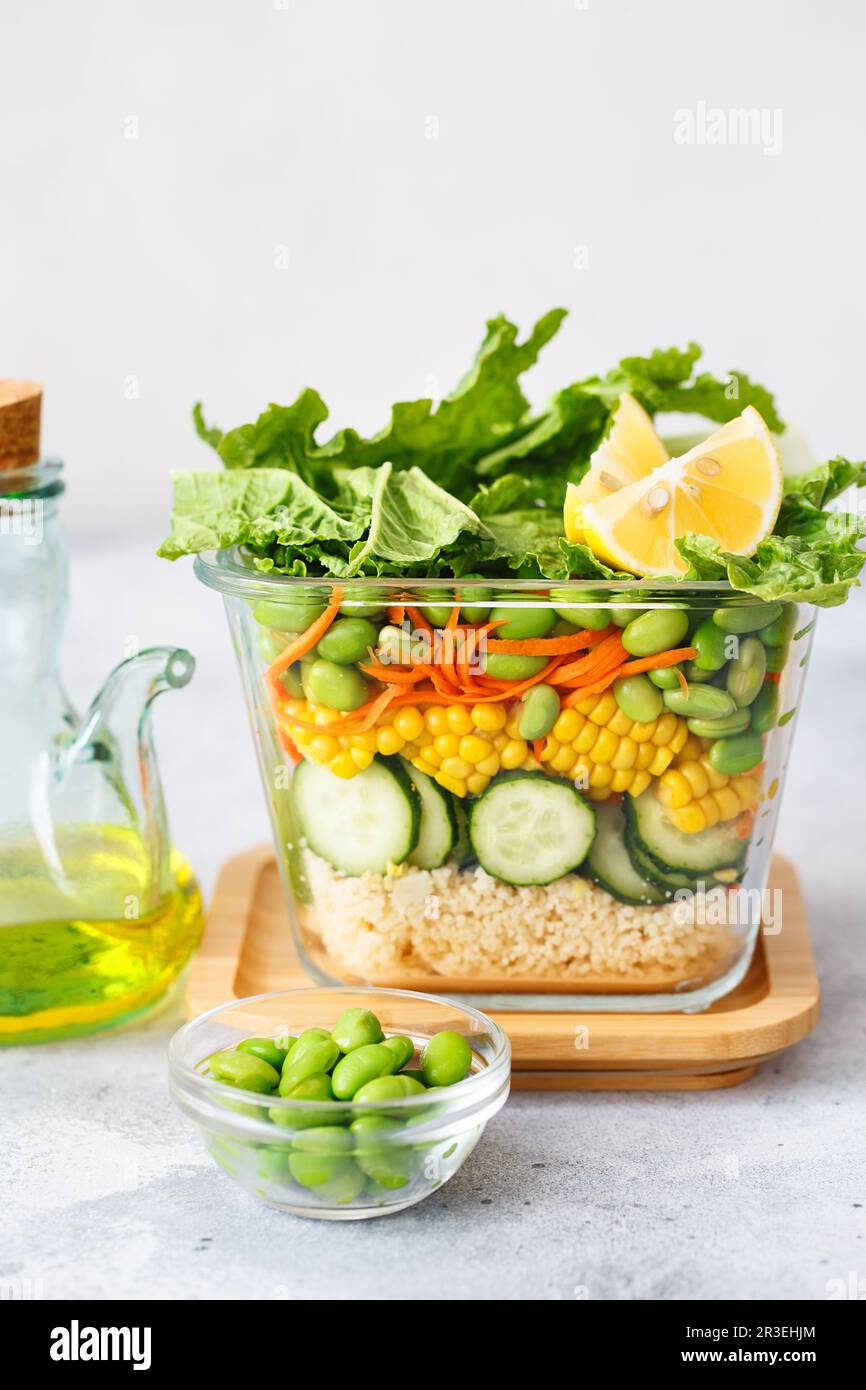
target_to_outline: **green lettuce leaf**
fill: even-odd
[[[866,486],[866,462],[852,462],[841,456],[836,457],[805,472],[785,479],[785,498],[782,506],[799,496],[816,508],[822,508],[852,486],[861,487]]]

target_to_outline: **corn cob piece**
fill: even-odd
[[[733,819],[756,804],[760,793],[760,779],[748,774],[732,776],[716,771],[710,762],[704,745],[710,743],[690,735],[676,761],[659,779],[655,793],[666,808],[674,824],[686,834],[697,833],[722,821]],[[689,746],[692,739],[699,747]]]

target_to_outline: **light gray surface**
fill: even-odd
[[[340,1225],[300,1221],[257,1205],[220,1174],[166,1094],[165,1045],[181,1014],[178,999],[137,1029],[63,1045],[11,1050],[1,1054],[4,1200],[0,1217],[0,1279],[26,1280],[46,1297],[270,1297],[529,1298],[823,1298],[830,1280],[866,1276],[866,1185],[863,1166],[864,1100],[863,690],[866,686],[862,597],[846,609],[822,615],[782,820],[780,846],[802,863],[824,993],[823,1020],[816,1034],[740,1089],[703,1095],[520,1095],[510,1099],[463,1170],[445,1189],[408,1213],[371,1222]],[[121,545],[74,544],[73,597],[65,670],[74,697],[87,698],[130,640],[187,642],[200,660],[190,688],[166,698],[157,716],[160,754],[176,840],[190,854],[209,892],[221,858],[266,837],[265,818],[237,678],[218,599],[196,584],[185,563],[174,567],[148,558],[152,538],[133,533]]]

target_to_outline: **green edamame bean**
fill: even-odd
[[[293,632],[281,632],[267,628],[258,628],[255,634],[256,647],[266,664],[271,664],[285,649],[288,644],[299,635]]]
[[[256,1175],[266,1181],[277,1182],[283,1182],[288,1181],[288,1149],[284,1146],[269,1146],[258,1154]]]
[[[307,670],[303,685],[311,691],[314,702],[342,711],[350,711],[358,708],[368,700],[371,688],[368,682],[355,667],[339,665],[331,661],[317,659]]]
[[[554,605],[554,612],[574,629],[597,631],[606,627],[611,623],[610,608],[605,604],[599,603],[589,591],[570,591],[566,589],[555,589],[550,591],[550,598]]]
[[[728,667],[726,682],[726,689],[740,709],[751,704],[757,696],[763,684],[767,663],[766,649],[758,637],[745,637],[739,644],[739,651]]]
[[[484,659],[484,672],[495,679],[518,681],[524,680],[538,673],[546,665],[547,659],[542,656],[528,656],[506,653],[486,653]]]
[[[338,1174],[327,1182],[316,1187],[316,1196],[329,1203],[336,1205],[348,1205],[363,1192],[366,1182],[366,1176],[353,1160]]]
[[[285,633],[298,633],[304,631],[321,616],[325,609],[325,605],[310,601],[299,601],[277,602],[262,600],[255,603],[253,610],[253,616],[256,622],[263,626],[280,630]]]
[[[670,690],[679,688],[679,682],[676,673],[679,667],[674,666],[648,671],[648,677],[653,685],[662,690]]]
[[[303,1046],[300,1038],[287,1056],[279,1083],[279,1094],[284,1097],[288,1095],[298,1083],[317,1073],[330,1071],[339,1056],[339,1050],[336,1044],[329,1038],[313,1041]]]
[[[428,1086],[449,1086],[461,1081],[469,1074],[472,1058],[472,1051],[465,1037],[451,1030],[443,1030],[431,1037],[424,1048],[421,1058],[421,1067]]]
[[[404,1035],[393,1035],[383,1040],[382,1045],[394,1053],[396,1060],[395,1071],[399,1071],[412,1058],[415,1049],[412,1039]]]
[[[336,1106],[330,1115],[327,1104],[322,1104],[320,1108],[312,1108],[308,1111],[298,1108],[273,1106],[268,1112],[270,1120],[280,1128],[295,1129],[334,1124],[338,1125],[343,1123],[343,1114]],[[296,1101],[333,1102],[334,1098],[330,1076],[323,1072],[309,1076],[292,1088],[284,1099]]]
[[[681,609],[655,609],[643,613],[628,623],[623,632],[622,639],[623,645],[630,654],[637,657],[646,657],[676,647],[688,631],[688,615]]]
[[[689,731],[699,737],[716,739],[744,732],[750,725],[750,712],[748,708],[738,709],[726,716],[714,719],[705,719],[694,717],[687,719],[687,727]]]
[[[413,1151],[408,1145],[393,1145],[367,1146],[356,1150],[354,1157],[358,1168],[381,1187],[390,1190],[398,1189],[407,1185],[413,1174],[415,1156]],[[371,1115],[370,1119],[378,1118]]]
[[[780,674],[784,669],[787,663],[790,648],[788,644],[783,646],[774,646],[766,648],[766,668],[768,673],[773,674]]]
[[[661,692],[643,675],[617,679],[613,685],[613,693],[619,707],[630,719],[646,724],[657,718],[663,712],[664,704]]]
[[[426,1087],[405,1073],[394,1075],[382,1075],[367,1082],[351,1097],[354,1103],[375,1103],[403,1098],[411,1095],[425,1093]]]
[[[620,628],[626,628],[635,617],[635,610],[630,608],[613,606],[609,610],[609,620],[616,626]]]
[[[347,1129],[339,1129],[332,1126],[322,1126],[308,1129],[295,1139],[288,1161],[289,1170],[293,1178],[303,1187],[319,1187],[342,1176],[352,1163],[353,1140]]]
[[[683,668],[687,682],[700,684],[713,682],[720,672],[717,671],[701,669],[697,667],[694,661],[688,659]]]
[[[280,1071],[288,1051],[288,1046],[283,1047],[275,1040],[266,1038],[252,1037],[243,1040],[237,1046],[237,1051],[247,1053],[259,1057],[270,1064],[275,1070]]]
[[[736,707],[733,698],[726,692],[714,686],[701,684],[690,688],[688,694],[680,690],[670,690],[663,692],[663,700],[668,709],[679,715],[706,718],[718,718],[731,714]]]
[[[319,657],[341,665],[348,665],[369,658],[369,649],[377,644],[378,632],[376,627],[366,619],[351,617],[336,620],[320,640],[318,644]]]
[[[279,681],[290,696],[300,699],[304,696],[304,692],[302,676],[302,669],[300,663],[294,663],[279,676]]]
[[[369,1010],[358,1007],[345,1010],[338,1019],[330,1036],[344,1054],[363,1046],[382,1042],[383,1035],[379,1019]]]
[[[782,603],[767,603],[745,604],[740,606],[715,609],[712,621],[724,632],[742,634],[759,630],[774,622],[782,614]]]
[[[514,607],[506,605],[497,605],[491,610],[490,621],[501,621],[503,625],[496,630],[496,637],[507,640],[525,640],[546,636],[555,623],[557,615],[551,606],[528,606]]]
[[[299,1036],[291,1040],[287,1049],[282,1070],[286,1070],[291,1054],[300,1043],[302,1051],[311,1043],[317,1041],[327,1041],[331,1035],[324,1029],[317,1027],[310,1027],[302,1032]]]
[[[425,1085],[423,1071],[419,1068],[405,1068],[400,1074],[416,1081],[423,1086]]]
[[[351,617],[361,619],[380,619],[384,616],[382,606],[373,604],[369,605],[348,601],[341,605],[340,611]]]
[[[532,741],[546,736],[555,724],[560,712],[560,697],[553,688],[545,684],[538,684],[524,694],[519,707],[518,725],[520,737],[528,741]]]
[[[480,585],[457,595],[464,601],[460,610],[461,620],[468,623],[482,623],[488,620],[493,597],[493,592],[490,588]],[[479,579],[484,577],[476,573],[466,573],[461,579]]]
[[[690,644],[697,649],[698,655],[692,663],[698,670],[712,672],[721,669],[727,659],[726,644],[726,635],[711,617],[707,617],[697,628],[690,639]]]
[[[354,1098],[357,1092],[372,1080],[390,1075],[396,1070],[396,1057],[395,1052],[380,1043],[363,1045],[345,1054],[333,1069],[332,1082],[335,1097],[340,1100],[348,1100]]]
[[[797,604],[784,604],[783,610],[779,617],[758,632],[760,639],[766,646],[773,647],[786,646],[792,638],[796,627],[798,613]]]
[[[749,771],[763,760],[764,755],[762,739],[759,734],[751,731],[716,741],[711,747],[708,754],[709,760],[716,771],[731,775],[735,775]]]
[[[780,697],[778,685],[774,682],[766,681],[751,707],[751,726],[754,732],[761,734],[766,734],[776,727],[779,715]]]
[[[233,1048],[213,1054],[208,1060],[209,1071],[219,1082],[260,1094],[270,1094],[279,1083],[279,1074],[274,1066],[260,1057]]]
[[[443,604],[439,605],[426,605],[419,608],[421,614],[431,626],[441,628],[445,627],[452,613],[452,607],[448,604]]]

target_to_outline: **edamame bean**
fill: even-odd
[[[553,688],[545,684],[538,684],[525,693],[519,707],[518,726],[520,737],[529,742],[546,736],[555,724],[560,712],[560,697]]]
[[[441,604],[439,605],[426,605],[419,608],[421,614],[433,628],[444,628],[451,616],[452,608],[450,604]]]
[[[661,692],[642,674],[632,677],[620,678],[613,683],[613,693],[619,707],[630,719],[646,724],[659,717],[663,710],[664,704]]]
[[[741,634],[752,632],[765,627],[776,620],[782,612],[782,603],[755,603],[716,609],[713,615],[713,622],[725,632]]]
[[[677,677],[676,673],[679,667],[675,666],[671,666],[649,671],[647,676],[653,685],[662,690],[670,690],[679,688],[680,683]]]
[[[548,663],[544,656],[529,656],[506,653],[486,653],[484,657],[484,672],[494,679],[520,681],[527,679],[536,674]]]
[[[344,1010],[337,1022],[330,1036],[339,1048],[341,1053],[348,1053],[362,1046],[382,1042],[383,1035],[379,1019],[369,1010],[357,1007]]]
[[[304,696],[304,692],[301,667],[299,663],[294,663],[279,676],[279,681],[290,696],[299,699]]]
[[[419,1068],[405,1068],[400,1074],[416,1081],[420,1084],[424,1085],[424,1076],[423,1071]]]
[[[395,1071],[399,1071],[412,1057],[415,1051],[413,1040],[404,1035],[392,1035],[382,1041],[382,1045],[392,1051],[396,1057]]]
[[[685,664],[683,669],[687,682],[700,684],[713,682],[719,672],[711,670],[702,669],[697,667],[694,661],[688,660]]]
[[[690,687],[688,694],[680,690],[671,690],[663,692],[663,700],[668,709],[679,715],[706,718],[718,718],[731,714],[735,708],[734,700],[727,692],[709,684]]]
[[[366,605],[361,603],[347,602],[342,605],[340,611],[353,618],[379,620],[383,617],[383,610],[381,605]]]
[[[350,1127],[353,1136],[355,1161],[364,1173],[385,1188],[396,1189],[405,1186],[411,1178],[414,1162],[413,1152],[409,1146],[386,1142],[395,1134],[395,1122],[387,1117],[375,1115],[364,1115],[353,1121]]]
[[[726,716],[715,719],[705,719],[694,717],[687,719],[687,727],[689,731],[699,737],[715,739],[725,737],[743,732],[750,726],[750,712],[748,708],[738,709]]]
[[[306,1029],[297,1037],[291,1040],[287,1050],[282,1069],[285,1070],[293,1050],[300,1044],[302,1050],[314,1041],[327,1041],[331,1035],[324,1029],[317,1027],[311,1027]]]
[[[342,711],[350,711],[358,708],[368,700],[371,686],[356,668],[337,664],[323,659],[317,659],[307,670],[304,680],[305,689],[309,688],[314,702]]]
[[[412,1095],[424,1093],[426,1089],[424,1085],[404,1073],[393,1075],[383,1075],[369,1081],[356,1092],[352,1098],[354,1103],[375,1103],[403,1098]]]
[[[233,1048],[213,1054],[208,1060],[209,1071],[219,1081],[232,1086],[260,1094],[270,1094],[279,1083],[279,1074],[273,1065],[259,1057]]]
[[[739,644],[739,651],[728,667],[726,682],[726,689],[740,709],[751,704],[757,696],[763,684],[767,663],[766,649],[761,641],[756,637],[745,637]]]
[[[628,623],[623,632],[622,639],[623,645],[630,654],[637,657],[646,657],[676,647],[688,631],[688,617],[684,611],[676,609],[655,609],[643,613]]]
[[[605,604],[599,603],[590,592],[578,590],[573,592],[566,589],[552,589],[549,596],[554,605],[554,612],[574,628],[595,631],[606,627],[611,623],[610,608]],[[566,607],[565,604],[578,605]]]
[[[766,648],[766,668],[768,673],[773,674],[780,674],[786,666],[789,654],[789,645],[782,646],[774,646]]]
[[[311,1127],[343,1123],[343,1114],[336,1106],[330,1114],[327,1103],[335,1101],[330,1076],[326,1073],[316,1073],[299,1082],[284,1098],[289,1100],[319,1102],[323,1104],[307,1111],[302,1108],[273,1106],[268,1112],[270,1120],[279,1127],[293,1130]]]
[[[709,750],[708,756],[711,764],[716,771],[730,775],[736,775],[749,771],[763,760],[764,753],[762,740],[759,734],[751,731],[716,741]]]
[[[457,595],[464,600],[460,610],[461,621],[478,624],[488,620],[494,592],[489,588],[479,585]],[[483,576],[473,573],[467,573],[462,579],[479,579]]]
[[[282,1047],[274,1039],[252,1037],[243,1040],[237,1044],[237,1051],[251,1054],[260,1058],[270,1064],[275,1070],[280,1071],[288,1051],[288,1047]]]
[[[288,1149],[284,1146],[275,1145],[267,1147],[258,1154],[256,1175],[266,1181],[277,1182],[284,1182],[288,1180]]]
[[[472,1051],[465,1037],[451,1030],[443,1030],[430,1038],[423,1051],[421,1058],[421,1068],[428,1086],[446,1086],[454,1084],[465,1078],[469,1074],[472,1058]]]
[[[262,600],[256,603],[253,608],[253,616],[256,622],[266,627],[278,629],[284,632],[303,632],[325,612],[325,605],[310,601],[297,601],[277,602]]]
[[[507,640],[526,640],[546,636],[554,624],[557,616],[552,607],[546,606],[531,606],[527,605],[519,607],[498,605],[493,608],[490,615],[490,621],[502,622],[502,626],[496,629],[495,637]]]
[[[713,672],[722,668],[727,660],[726,645],[726,635],[711,617],[707,617],[697,628],[690,639],[690,644],[697,649],[698,655],[691,664],[701,671]]]
[[[753,731],[759,734],[766,734],[776,727],[779,715],[780,698],[778,685],[774,682],[766,681],[751,707],[751,724]]]
[[[759,631],[760,640],[767,646],[775,647],[787,645],[793,636],[796,625],[798,612],[796,603],[784,604],[783,610],[779,617]]]
[[[388,1076],[396,1070],[396,1056],[394,1051],[381,1044],[367,1044],[359,1047],[345,1054],[333,1069],[332,1082],[335,1097],[340,1100],[350,1100],[372,1080]]]
[[[366,1176],[353,1160],[336,1176],[327,1182],[316,1187],[316,1196],[326,1202],[336,1205],[347,1205],[361,1194],[366,1184]]]
[[[319,657],[341,665],[349,665],[369,657],[369,649],[376,646],[378,635],[376,627],[366,619],[351,617],[336,620],[320,640],[318,644]]]
[[[613,606],[608,610],[610,620],[614,625],[620,628],[626,628],[635,617],[635,613],[634,609],[623,607]]]
[[[354,1142],[348,1130],[329,1126],[323,1126],[309,1129],[295,1139],[288,1161],[289,1170],[293,1178],[303,1187],[319,1187],[344,1175],[353,1162],[351,1156]]]
[[[286,1097],[298,1083],[317,1073],[330,1071],[339,1056],[339,1049],[330,1037],[312,1041],[302,1046],[303,1034],[286,1058],[279,1084],[279,1095]]]
[[[299,635],[293,632],[281,632],[266,628],[258,628],[255,637],[256,645],[261,656],[267,664],[271,664],[285,649],[288,644]]]

